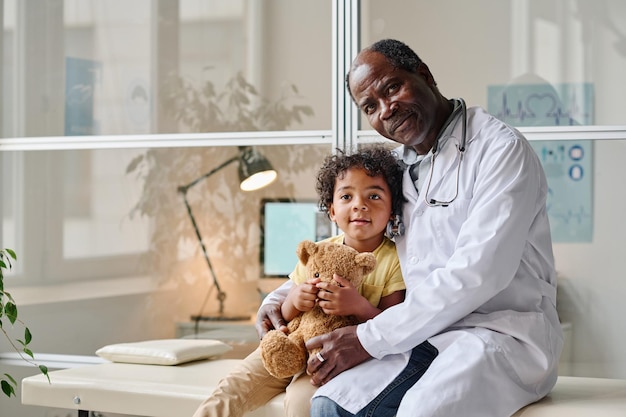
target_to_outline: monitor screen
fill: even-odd
[[[260,234],[260,259],[262,276],[267,278],[286,277],[292,272],[298,261],[296,250],[298,243],[304,240],[318,241],[331,236],[332,230],[331,223],[326,214],[319,210],[315,200],[271,199],[263,199],[261,203]]]

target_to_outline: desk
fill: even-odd
[[[233,350],[221,356],[224,359],[242,359],[259,346],[259,339],[253,321],[200,321],[196,330],[196,322],[180,322],[176,324],[176,337],[188,339],[210,339],[219,340],[231,346]]]

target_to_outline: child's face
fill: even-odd
[[[387,224],[391,217],[392,202],[391,193],[388,185],[382,176],[369,177],[363,169],[355,169],[347,170],[342,177],[337,178],[334,189],[333,201],[329,209],[329,216],[345,234],[345,243],[361,252],[366,251],[373,251],[382,241]]]

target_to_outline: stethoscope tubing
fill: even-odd
[[[466,103],[463,98],[458,98],[456,99],[460,104],[462,115],[462,125],[461,129],[462,131],[460,144],[456,145],[459,155],[459,161],[457,166],[456,175],[455,194],[450,200],[439,200],[428,197],[429,192],[434,169],[435,160],[438,153],[438,148],[434,151],[431,162],[428,179],[424,194],[424,199],[426,204],[431,207],[448,207],[458,197],[459,187],[460,168],[466,148],[467,111]]]

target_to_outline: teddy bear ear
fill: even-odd
[[[370,252],[363,252],[358,254],[355,258],[356,264],[363,269],[363,275],[366,275],[373,271],[376,265],[376,258],[374,254]]]
[[[296,250],[296,254],[303,265],[306,265],[309,259],[317,250],[317,245],[312,241],[308,240],[304,240],[299,243]]]

